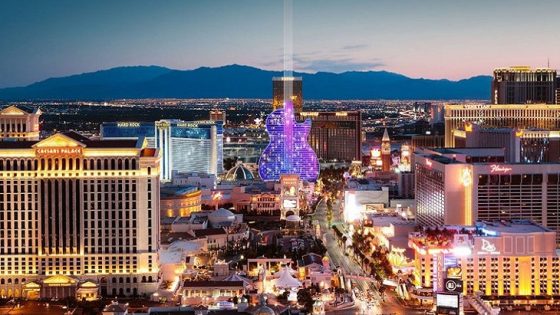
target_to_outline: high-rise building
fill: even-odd
[[[528,163],[560,162],[560,131],[556,130],[545,130],[502,128],[496,128],[492,127],[486,128],[481,127],[477,124],[470,123],[466,123],[462,130],[453,130],[455,148],[484,147],[490,148],[501,147],[505,149],[505,159],[507,162]]]
[[[156,149],[147,148],[143,140],[91,140],[76,133],[56,133],[40,141],[0,142],[0,292],[6,296],[34,299],[74,297],[80,300],[96,299],[100,293],[104,296],[148,294],[157,290],[159,229],[159,157]]]
[[[282,175],[289,174],[297,174],[302,181],[315,182],[319,175],[319,162],[315,153],[307,141],[308,136],[311,128],[311,121],[308,119],[301,123],[296,122],[294,114],[294,110],[291,102],[287,101],[284,108],[278,109],[269,114],[266,119],[266,129],[269,136],[269,144],[262,153],[259,162],[259,175],[262,180],[267,181],[276,181],[280,180]]]
[[[174,172],[202,172],[217,175],[223,171],[223,125],[221,121],[192,121],[170,120],[162,120],[154,122],[119,122],[103,123],[101,127],[101,135],[103,139],[133,139],[139,137],[145,137],[150,147],[157,148],[161,151],[162,157],[161,168],[162,166],[161,177],[163,181],[170,181]]]
[[[499,68],[494,70],[492,85],[492,104],[555,104],[556,76],[556,70],[545,68],[532,69],[526,66],[516,66],[507,68]]]
[[[388,133],[387,128],[385,128],[381,144],[382,168],[383,172],[389,172],[391,169],[392,162],[391,153],[391,145],[390,138]]]
[[[42,113],[39,108],[28,109],[27,107],[10,105],[0,110],[0,141],[26,140],[30,141],[39,139],[40,133],[39,118]]]
[[[209,112],[209,120],[212,121],[221,121],[223,125],[226,125],[227,124],[226,117],[226,112],[227,111],[223,110],[214,109]]]
[[[295,114],[303,111],[302,77],[275,77],[271,80],[273,80],[273,101],[272,99],[273,110],[275,110],[283,107],[284,101],[285,101],[284,96],[285,91],[291,91],[291,100],[293,104]]]
[[[427,135],[413,135],[411,138],[411,152],[414,152],[416,148],[437,148],[444,147],[445,145],[445,140],[443,135],[436,135],[431,134]]]
[[[455,225],[471,225],[477,220],[501,220],[524,219],[533,221],[560,233],[560,217],[558,211],[560,204],[560,163],[531,164],[509,163],[504,162],[504,148],[482,148],[419,150],[414,155],[415,164],[417,216],[418,223],[424,226]]]
[[[445,147],[455,147],[453,132],[464,128],[465,123],[476,123],[482,127],[486,127],[526,129],[555,130],[560,130],[560,105],[537,104],[531,105],[497,105],[475,104],[448,104],[445,108]]]
[[[361,160],[361,138],[362,134],[361,121],[361,113],[358,111],[350,111],[348,112],[302,112],[296,115],[296,119],[300,121],[306,119],[310,119],[312,123],[308,141],[319,159],[326,160],[351,161],[356,160]]]

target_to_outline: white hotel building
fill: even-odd
[[[418,223],[424,226],[459,225],[471,225],[477,220],[498,220],[525,219],[533,221],[560,233],[560,163],[534,164],[504,163],[504,149],[481,148],[445,149],[419,149],[415,156],[417,219]]]
[[[61,298],[70,296],[80,299],[92,300],[100,296],[131,295],[155,292],[157,286],[158,270],[157,253],[159,241],[159,155],[156,149],[147,148],[144,141],[130,140],[91,140],[76,133],[56,133],[41,141],[0,141],[0,297],[45,298]]]

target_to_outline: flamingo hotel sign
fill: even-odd
[[[510,167],[500,165],[496,164],[492,164],[494,165],[490,165],[490,172],[493,173],[508,173],[512,171],[512,168]]]

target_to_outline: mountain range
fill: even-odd
[[[271,81],[272,77],[283,75],[281,71],[270,71],[242,65],[228,65],[214,68],[203,67],[192,70],[177,70],[156,66],[130,66],[43,80],[24,87],[4,88],[0,90],[0,100],[98,100],[147,98],[271,98],[272,85]],[[318,72],[314,73],[294,73],[294,75],[303,77],[303,91],[304,99],[327,99],[331,100],[354,99],[395,99],[406,100],[413,99],[436,100],[489,99],[491,76],[478,76],[458,81],[409,78],[400,74],[384,71],[350,71],[341,73]]]

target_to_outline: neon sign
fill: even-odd
[[[464,168],[462,172],[461,179],[462,182],[465,187],[466,187],[472,184],[472,173],[470,169],[466,168]]]
[[[490,172],[493,173],[507,173],[512,171],[512,168],[510,167],[505,167],[500,165],[494,164],[490,166]]]
[[[498,252],[496,246],[496,245],[485,239],[481,239],[482,243],[480,249],[481,251],[477,253],[480,254],[500,254],[499,250]]]
[[[488,252],[495,252],[496,250],[496,246],[487,240],[483,239],[482,238],[482,243],[481,250]]]
[[[82,155],[83,151],[81,147],[49,147],[45,148],[37,148],[36,150],[36,154],[39,155]]]
[[[117,122],[117,127],[122,128],[139,127],[140,127],[140,123],[138,122]]]

